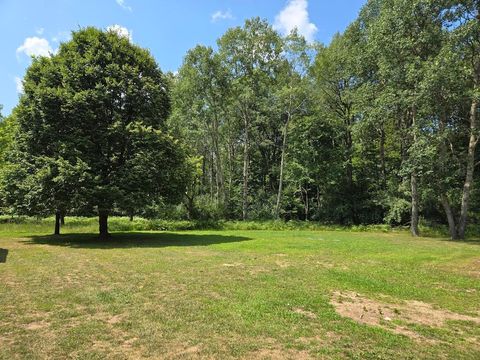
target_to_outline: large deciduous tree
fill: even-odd
[[[183,195],[187,171],[182,147],[167,134],[164,124],[170,112],[170,105],[167,81],[149,52],[131,43],[128,38],[111,31],[103,31],[90,27],[72,33],[72,40],[61,45],[57,54],[34,59],[24,78],[24,92],[17,110],[19,128],[15,153],[17,161],[16,171],[23,171],[32,175],[25,178],[34,185],[25,187],[23,195],[36,200],[49,210],[57,212],[66,211],[74,198],[83,209],[92,209],[98,213],[100,238],[108,237],[108,216],[114,211],[122,211],[130,213],[149,203],[153,197],[164,196],[171,201]],[[32,180],[32,176],[43,179]]]

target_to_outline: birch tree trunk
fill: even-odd
[[[417,178],[417,173],[414,168],[411,173],[411,180],[410,178],[411,186],[411,220],[410,231],[413,236],[419,236],[419,231],[418,227],[419,223],[419,198]],[[416,109],[414,108],[412,112],[412,119],[413,141],[414,146],[417,141],[416,126]]]
[[[288,127],[290,119],[291,118],[290,113],[287,113],[287,119],[286,121],[284,130],[282,147],[281,156],[280,170],[279,179],[279,184],[276,204],[275,215],[278,220],[279,217],[280,210],[282,195],[283,188],[284,168],[286,152],[287,139],[288,131]]]
[[[478,101],[475,97],[471,104],[470,115],[470,133],[466,169],[466,175],[463,190],[460,216],[458,226],[458,239],[465,239],[465,234],[468,216],[469,202],[473,185],[475,162],[475,152],[478,141],[478,137],[477,132],[478,130],[477,121]]]
[[[245,138],[244,144],[243,169],[243,197],[242,214],[242,218],[245,222],[248,216],[248,188],[249,166],[249,125],[248,116],[246,115],[244,116]]]

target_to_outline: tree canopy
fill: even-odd
[[[309,43],[295,31],[284,37],[266,21],[259,18],[248,19],[243,26],[231,28],[218,39],[216,48],[199,45],[188,51],[178,73],[163,74],[149,52],[116,33],[88,27],[72,33],[72,40],[61,45],[56,55],[34,58],[24,78],[24,92],[15,111],[0,125],[0,155],[3,166],[1,178],[4,210],[21,214],[99,214],[102,236],[107,234],[106,222],[109,214],[141,215],[162,207],[153,216],[174,216],[192,219],[291,219],[348,225],[382,223],[408,226],[415,237],[420,233],[420,224],[447,225],[452,238],[465,238],[468,224],[479,223],[480,198],[478,168],[478,120],[480,89],[480,2],[476,0],[370,0],[344,32],[336,34],[329,44]],[[176,211],[164,210],[172,203]]]
[[[110,213],[117,211],[133,214],[158,196],[173,201],[180,197],[188,171],[185,165],[185,154],[181,146],[166,133],[165,123],[170,111],[170,104],[167,81],[149,52],[130,43],[128,39],[112,31],[105,32],[94,28],[88,28],[72,33],[72,40],[61,45],[58,53],[49,57],[35,58],[24,79],[24,93],[15,112],[19,127],[12,159],[12,170],[6,175],[10,185],[9,195],[19,194],[8,200],[20,211],[37,213],[41,210],[60,213],[77,209],[84,212],[97,212],[100,220],[100,233],[102,237],[108,236],[107,219]]]

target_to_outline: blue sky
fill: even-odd
[[[68,40],[70,31],[90,25],[103,28],[115,25],[118,30],[131,37],[134,43],[150,49],[163,71],[174,71],[178,69],[186,52],[197,44],[214,45],[216,41],[229,27],[242,25],[245,19],[256,16],[266,19],[281,32],[289,31],[293,27],[297,27],[308,39],[328,43],[336,32],[343,31],[348,24],[355,19],[361,7],[367,0],[169,0],[0,0],[0,28],[2,51],[0,58],[0,104],[4,105],[3,115],[8,115],[16,104],[21,90],[21,80],[30,62],[29,54],[42,55],[58,48],[59,42]]]

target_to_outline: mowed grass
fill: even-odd
[[[480,359],[480,326],[473,321],[447,320],[441,327],[407,323],[401,325],[421,336],[413,337],[378,326],[368,325],[338,314],[331,302],[333,292],[350,291],[375,300],[397,303],[409,300],[423,301],[438,309],[475,317],[480,312],[480,241],[452,242],[437,238],[412,238],[406,233],[361,233],[334,231],[208,231],[117,233],[107,242],[98,241],[93,234],[67,234],[56,238],[40,232],[28,237],[29,228],[16,234],[0,230],[0,262],[0,308],[0,359],[70,358],[91,359],[169,358],[258,359],[416,359]]]

